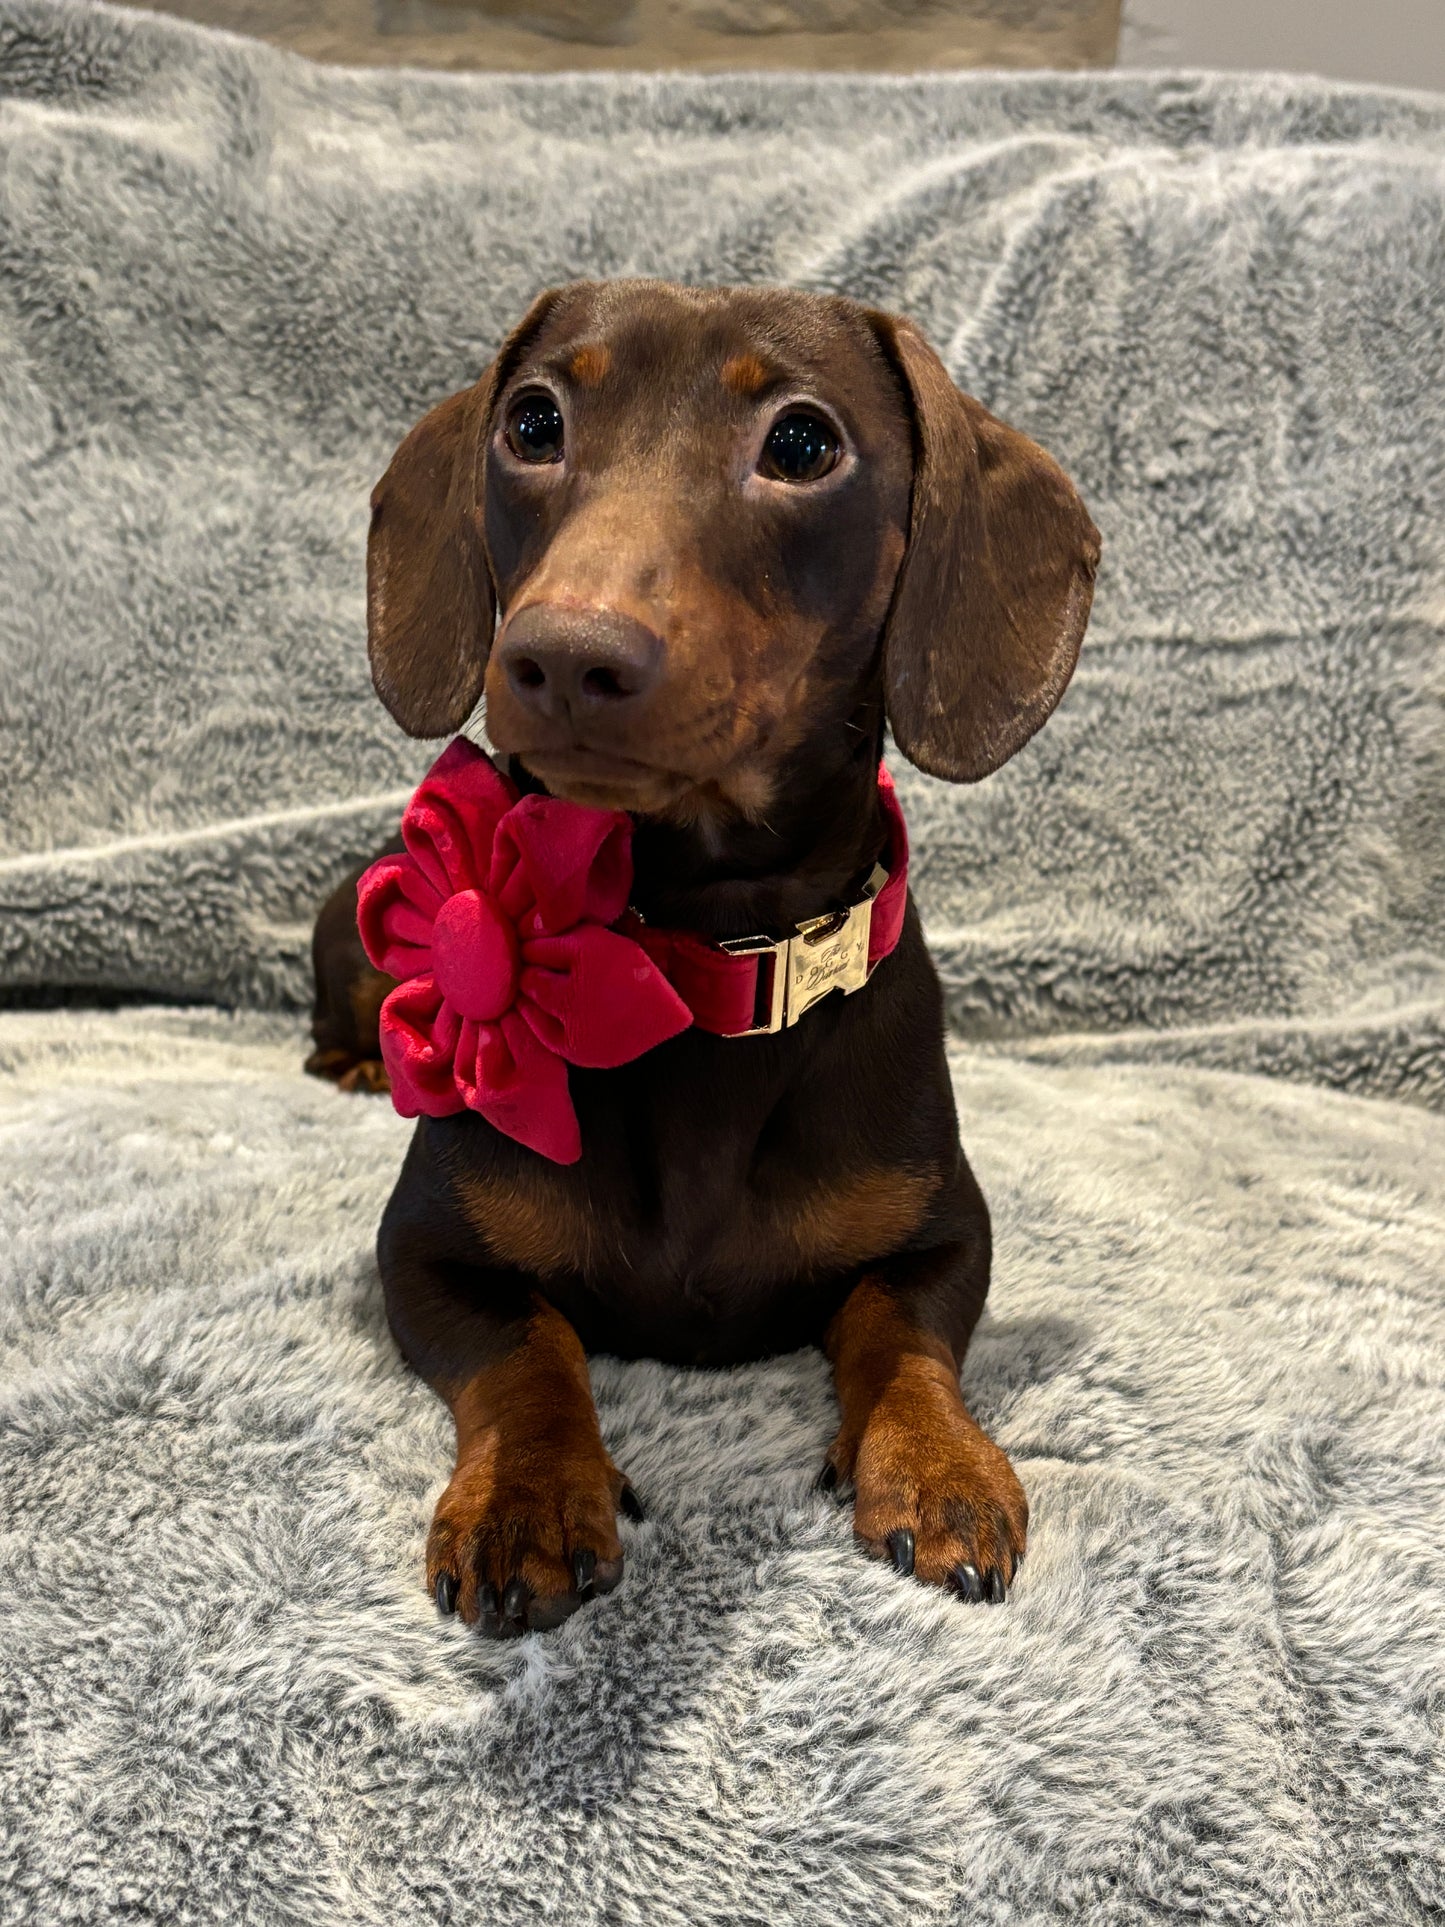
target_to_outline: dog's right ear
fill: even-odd
[[[554,288],[538,297],[477,383],[437,404],[407,435],[372,494],[367,559],[368,650],[373,684],[383,703],[407,734],[421,738],[445,736],[461,728],[480,698],[495,620],[495,597],[481,537],[483,457],[494,400],[521,349],[537,330],[562,291]]]

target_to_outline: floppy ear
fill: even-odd
[[[460,729],[480,698],[495,619],[495,597],[481,538],[483,458],[493,402],[520,349],[542,322],[561,290],[549,290],[537,299],[477,383],[439,403],[408,433],[372,494],[367,559],[368,650],[374,689],[403,730],[416,737],[438,737]]]
[[[909,760],[928,773],[955,781],[976,781],[998,768],[1036,732],[1057,704],[1075,666],[1091,605],[1101,539],[1073,486],[1049,455],[956,388],[938,357],[912,322],[875,311],[869,317],[909,394],[916,432],[909,537],[884,634],[885,701],[895,741]]]

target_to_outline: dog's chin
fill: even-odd
[[[610,757],[589,750],[576,749],[567,751],[519,752],[519,762],[555,796],[592,808],[623,811],[635,815],[662,815],[671,813],[693,787],[691,779],[679,773],[662,770],[634,760]]]

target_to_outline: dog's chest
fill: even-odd
[[[820,1104],[816,1092],[785,1076],[769,1078],[766,1058],[740,1059],[725,1053],[757,1049],[752,1040],[708,1051],[733,1075],[681,1075],[687,1058],[650,1076],[609,1073],[576,1082],[585,1149],[581,1162],[564,1168],[534,1157],[510,1157],[457,1172],[465,1214],[497,1261],[547,1280],[570,1278],[601,1294],[708,1302],[847,1271],[899,1248],[923,1221],[941,1177],[938,1167],[888,1155],[846,1108]]]
[[[821,1340],[826,1323],[861,1268],[905,1244],[930,1210],[936,1184],[919,1173],[874,1169],[853,1172],[776,1195],[746,1183],[730,1184],[702,1172],[686,1187],[668,1188],[649,1204],[626,1196],[596,1196],[551,1174],[472,1180],[464,1191],[468,1216],[495,1260],[533,1275],[541,1291],[573,1324],[587,1349],[701,1365],[730,1364]]]
[[[451,1120],[450,1189],[491,1261],[534,1277],[595,1348],[717,1360],[800,1343],[818,1335],[805,1306],[822,1307],[840,1281],[908,1244],[930,1224],[958,1145],[946,1083],[925,1075],[942,1051],[868,1050],[860,1042],[878,986],[809,1014],[804,1026],[775,1038],[720,1040],[689,1032],[619,1070],[571,1074],[584,1149],[578,1164],[559,1166],[502,1142],[479,1120]],[[936,1082],[944,1100],[929,1102]]]
[[[697,1296],[739,1285],[758,1286],[846,1270],[897,1248],[920,1224],[937,1183],[929,1175],[879,1167],[858,1169],[829,1178],[770,1184],[767,1176],[683,1170],[651,1199],[621,1189],[601,1192],[544,1169],[466,1178],[460,1187],[467,1217],[496,1261],[547,1279],[570,1275],[604,1291],[674,1287]]]

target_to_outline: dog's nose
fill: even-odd
[[[518,612],[505,626],[497,647],[498,664],[516,698],[532,711],[552,719],[578,722],[634,704],[657,680],[661,656],[661,639],[640,620],[605,608],[576,608],[537,602]]]

